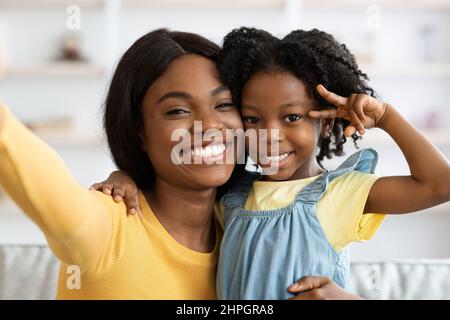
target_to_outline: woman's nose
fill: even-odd
[[[221,130],[224,128],[224,124],[220,118],[213,112],[212,111],[208,111],[203,113],[197,117],[196,121],[200,121],[200,122],[202,126],[202,131],[213,130]]]

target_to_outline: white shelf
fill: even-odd
[[[37,76],[50,77],[100,77],[105,75],[105,71],[103,67],[86,63],[55,62],[46,64],[26,67],[12,67],[6,68],[3,77],[33,77]],[[431,77],[450,78],[450,64],[430,64],[394,65],[367,64],[362,63],[359,68],[371,77],[383,76],[390,77]]]
[[[303,8],[308,9],[339,9],[360,8],[364,8],[373,5],[377,5],[384,9],[407,9],[424,10],[450,10],[450,1],[446,0],[376,0],[303,0]]]
[[[450,78],[450,63],[441,63],[419,64],[404,65],[400,64],[393,65],[381,64],[375,64],[377,63],[370,64],[360,63],[360,69],[365,73],[367,73],[369,77],[376,76],[401,77],[433,77]]]
[[[32,66],[14,67],[5,67],[4,78],[17,77],[101,77],[105,75],[105,71],[103,67],[87,63],[69,62],[54,62],[45,64]]]
[[[302,3],[304,9],[336,9],[363,8],[372,5],[378,5],[383,8],[394,9],[419,9],[442,10],[450,10],[450,2],[446,0],[343,0],[303,0]],[[122,0],[122,6],[132,8],[146,8],[165,7],[174,8],[178,7],[207,8],[282,8],[285,4],[287,0]],[[55,8],[66,7],[70,5],[78,5],[83,8],[101,8],[107,0],[6,0],[0,0],[0,8],[18,8],[22,9],[37,8]]]
[[[101,8],[105,0],[0,0],[0,8],[5,9],[35,9],[62,8],[67,7],[71,5],[77,5],[83,8]]]
[[[63,134],[57,135],[42,134],[36,133],[40,138],[50,145],[54,147],[63,147],[78,148],[105,147],[106,149],[107,143],[103,136],[98,136],[90,135],[92,136],[84,135]]]
[[[366,131],[361,140],[358,141],[359,144],[364,144],[365,148],[367,146],[369,147],[396,146],[395,142],[387,133],[382,130],[378,128],[373,128]],[[420,132],[424,135],[434,144],[438,146],[450,146],[450,129],[423,130],[419,129]]]
[[[122,0],[123,7],[128,8],[160,8],[158,7],[167,8],[240,8],[256,8],[260,9],[269,8],[282,8],[286,0]]]

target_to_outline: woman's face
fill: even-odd
[[[237,109],[232,103],[231,94],[227,87],[220,81],[218,71],[214,62],[204,57],[193,54],[188,54],[175,59],[147,91],[143,101],[142,109],[143,119],[143,130],[141,134],[143,146],[155,170],[157,179],[162,179],[171,184],[192,189],[201,189],[223,185],[230,178],[235,166],[235,161],[228,158],[234,154],[233,145],[224,140],[201,140],[199,144],[194,145],[194,121],[200,121],[203,132],[221,133],[224,138],[226,129],[242,129],[243,124]],[[179,143],[179,139],[172,141],[172,135],[176,129],[183,129],[190,133],[191,141],[189,150],[182,155],[190,153],[189,158],[191,163],[176,164],[172,159],[171,153]]]

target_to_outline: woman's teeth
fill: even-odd
[[[197,157],[212,157],[220,155],[224,152],[226,148],[225,144],[217,144],[213,145],[209,145],[203,148],[194,148],[192,154]]]
[[[292,152],[287,152],[289,153],[280,154],[282,155],[272,156],[267,156],[267,160],[268,159],[273,162],[278,162],[288,157],[291,153]]]

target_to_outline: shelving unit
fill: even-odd
[[[0,74],[0,78],[25,77],[100,77],[105,76],[106,72],[103,66],[88,63],[66,62],[49,62],[49,63],[31,66],[11,67],[6,69]],[[384,77],[427,77],[450,78],[450,64],[433,64],[395,65],[369,64],[360,64],[360,68],[371,77],[383,76]]]
[[[368,146],[380,147],[385,146],[390,146],[394,147],[396,145],[392,138],[385,132],[378,128],[374,128],[366,131],[367,132],[363,135],[361,143]],[[421,130],[419,129],[421,133],[425,136],[434,144],[440,147],[450,147],[450,129]]]
[[[360,68],[370,76],[378,76],[401,77],[429,77],[450,78],[450,64],[441,63],[427,64],[397,65],[377,64],[360,64]]]
[[[31,66],[11,67],[5,69],[4,78],[30,77],[101,77],[105,75],[105,71],[102,66],[94,65],[89,63],[73,62],[51,62],[44,64]]]
[[[142,0],[122,0],[122,7],[131,9],[136,8],[171,8],[175,7],[180,8],[228,8],[232,9],[253,8],[259,8],[264,9],[271,8],[275,9],[284,7],[285,0],[212,0]]]
[[[363,8],[372,5],[377,5],[383,8],[394,9],[406,9],[429,10],[450,10],[450,2],[446,0],[413,0],[409,1],[405,0],[303,0],[302,3],[304,8],[309,9],[336,9]]]
[[[17,9],[41,9],[45,10],[51,8],[62,8],[67,7],[71,5],[77,5],[83,8],[97,9],[102,7],[102,6],[106,0],[0,0],[0,8]]]
[[[81,148],[102,147],[107,145],[106,141],[104,137],[100,135],[84,135],[78,134],[64,135],[58,134],[60,135],[37,134],[40,138],[49,144],[54,147],[60,147]]]

